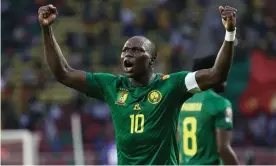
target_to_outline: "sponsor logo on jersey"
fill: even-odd
[[[141,110],[141,108],[139,104],[135,104],[133,110]]]
[[[160,102],[162,98],[162,96],[160,92],[156,90],[152,90],[148,95],[148,101],[153,104],[156,104]]]
[[[165,80],[169,78],[171,76],[169,75],[163,75],[161,78],[161,80]]]
[[[184,103],[181,108],[181,111],[201,111],[202,107],[202,103]]]
[[[232,110],[229,106],[227,109],[226,107],[225,116],[225,121],[229,123],[232,123]]]
[[[128,91],[125,89],[120,89],[117,94],[117,97],[116,104],[124,105],[127,99],[128,95]]]

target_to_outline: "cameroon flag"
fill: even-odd
[[[128,91],[122,90],[120,90],[117,94],[117,98],[116,102],[117,104],[121,104],[121,105],[125,104],[126,100],[128,96]]]
[[[259,111],[266,112],[272,114],[276,114],[276,73],[275,75],[276,67],[276,58],[266,56],[264,51],[257,50],[253,50],[251,57],[251,67],[250,78],[247,87],[242,95],[240,99],[240,110],[245,114],[249,115],[253,115]]]

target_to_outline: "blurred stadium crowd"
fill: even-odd
[[[120,73],[119,62],[121,47],[128,37],[136,35],[145,35],[157,44],[159,52],[157,71],[165,73],[191,69],[193,59],[211,55],[217,52],[224,37],[224,32],[217,8],[223,1],[215,0],[74,0],[1,0],[1,31],[2,35],[1,50],[1,124],[1,129],[19,129],[26,128],[32,131],[38,131],[42,137],[39,149],[41,153],[40,164],[67,164],[72,162],[72,136],[70,124],[70,114],[79,112],[82,122],[82,129],[86,164],[105,164],[112,163],[106,149],[114,147],[114,135],[108,106],[98,101],[87,98],[83,95],[61,85],[52,78],[45,63],[40,29],[37,19],[37,10],[42,5],[51,3],[56,6],[59,11],[58,21],[53,25],[56,37],[70,65],[75,68],[95,72],[103,72]],[[231,4],[239,10],[238,21],[238,35],[239,43],[229,79],[227,89],[224,95],[232,101],[235,112],[234,116],[235,126],[233,143],[236,147],[240,157],[247,155],[257,157],[248,158],[247,162],[262,164],[269,163],[275,154],[276,140],[276,73],[276,23],[275,0],[231,0]],[[243,147],[259,147],[251,153],[244,153]],[[47,155],[56,158],[51,160],[47,160]]]

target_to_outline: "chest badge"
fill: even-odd
[[[148,101],[152,104],[156,104],[160,102],[162,98],[162,94],[158,91],[156,90],[152,90],[148,95]]]
[[[123,89],[120,89],[117,93],[117,99],[115,103],[117,104],[124,105],[127,99],[128,95],[128,91]]]

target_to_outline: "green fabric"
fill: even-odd
[[[86,73],[87,85],[87,95],[98,99],[104,101],[109,104],[115,130],[118,160],[118,164],[137,165],[178,165],[178,150],[176,138],[176,134],[178,117],[181,105],[191,94],[187,92],[187,89],[184,81],[188,72],[180,72],[164,76],[164,75],[156,73],[156,77],[146,86],[138,87],[132,87],[127,77],[114,75],[103,73]]]
[[[183,105],[179,117],[179,134],[180,138],[179,142],[180,150],[180,165],[216,165],[219,163],[220,157],[217,151],[216,137],[215,133],[215,129],[223,129],[228,130],[233,128],[232,121],[232,114],[231,103],[226,99],[221,96],[210,90],[196,94],[191,98],[186,101]]]

